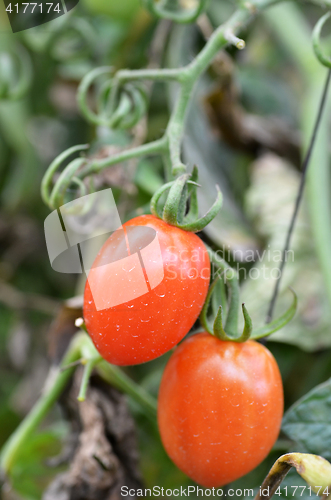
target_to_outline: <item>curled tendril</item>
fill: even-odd
[[[54,185],[50,198],[50,203],[52,207],[57,208],[64,204],[64,197],[67,189],[70,185],[75,177],[76,172],[78,171],[85,162],[85,158],[76,158],[69,163],[61,173],[58,178]]]
[[[84,18],[74,17],[70,17],[67,23],[61,25],[59,29],[53,32],[53,34],[49,41],[49,49],[53,58],[59,61],[67,61],[71,59],[76,59],[80,57],[85,57],[91,54],[96,44],[96,33],[89,23]]]
[[[97,112],[92,111],[87,104],[87,95],[90,87],[96,79],[106,74],[112,73],[112,67],[102,67],[93,70],[86,75],[82,80],[78,88],[77,97],[79,108],[87,120],[97,125],[101,125],[116,129],[127,129],[132,127],[143,117],[146,112],[148,100],[146,93],[142,86],[130,83],[125,83],[120,89],[115,79],[108,80],[101,85],[97,101]]]
[[[13,100],[21,98],[27,91],[32,81],[32,66],[30,56],[23,46],[17,45],[14,50],[0,52],[0,99],[4,99]]]
[[[65,151],[52,162],[43,178],[41,185],[41,195],[43,200],[51,209],[58,208],[63,202],[65,191],[72,181],[77,185],[82,195],[86,194],[86,189],[81,180],[76,177],[75,174],[80,167],[87,161],[83,158],[78,158],[69,163],[66,168],[62,171],[54,185],[54,188],[52,185],[54,175],[64,161],[75,152],[84,150],[88,148],[88,145],[79,145],[70,148]]]
[[[209,0],[177,0],[180,4],[184,4],[178,9],[172,9],[168,7],[169,0],[161,0],[157,1],[153,0],[143,0],[143,5],[155,16],[161,18],[166,19],[180,23],[190,23],[195,21],[206,8]]]
[[[321,47],[320,38],[321,32],[323,27],[326,22],[331,16],[331,11],[323,16],[317,23],[313,31],[312,39],[313,41],[313,46],[314,52],[316,56],[320,63],[330,69],[331,69],[331,56],[326,56],[323,52]]]

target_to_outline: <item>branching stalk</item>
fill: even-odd
[[[126,394],[130,395],[143,409],[147,417],[155,421],[156,411],[156,403],[153,398],[141,387],[137,384],[118,367],[109,364],[100,357],[91,340],[85,333],[81,332],[75,336],[69,346],[60,366],[51,369],[50,373],[43,392],[41,396],[31,411],[20,424],[4,446],[1,452],[0,459],[0,471],[6,475],[10,474],[12,468],[18,456],[26,441],[33,432],[35,432],[38,426],[45,417],[64,389],[74,372],[80,361],[85,360],[86,364],[80,392],[78,399],[82,402],[85,398],[86,388],[92,371],[94,367],[100,376],[106,381]]]
[[[186,171],[186,167],[181,160],[181,147],[187,111],[194,87],[200,76],[204,73],[220,50],[230,43],[236,45],[240,50],[244,45],[244,41],[237,37],[240,30],[248,24],[255,16],[260,11],[275,3],[275,0],[264,0],[254,3],[244,2],[227,22],[217,28],[201,51],[190,64],[184,67],[176,69],[158,69],[120,70],[114,76],[110,84],[111,94],[107,111],[114,114],[121,90],[126,83],[145,80],[164,81],[176,81],[180,87],[179,94],[164,135],[161,139],[136,147],[124,151],[108,158],[86,160],[79,172],[75,172],[75,177],[81,179],[89,175],[99,172],[105,168],[130,159],[155,154],[161,155],[166,161],[167,180],[171,180],[175,176]],[[78,101],[82,112],[86,118],[94,123],[98,123],[98,117],[88,109],[85,97],[89,86],[94,78],[110,70],[110,68],[101,68],[88,75],[82,80],[78,93]],[[70,167],[66,175],[61,178],[61,185],[57,184],[57,193],[63,193],[61,186],[65,189],[72,179]],[[57,195],[51,197],[44,188],[43,196],[47,204],[53,209],[58,203]],[[100,114],[100,124],[105,123],[105,116]],[[46,178],[52,177],[55,171],[46,173]]]

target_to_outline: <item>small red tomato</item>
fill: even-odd
[[[131,220],[110,236],[99,252],[89,273],[84,295],[84,318],[88,332],[101,356],[109,362],[118,365],[134,365],[154,359],[171,349],[187,334],[197,318],[203,306],[208,289],[210,276],[210,263],[207,251],[202,241],[194,234],[170,225],[151,215],[144,215]]]
[[[161,383],[158,402],[158,423],[163,444],[169,456],[180,469],[196,482],[206,487],[220,487],[233,481],[253,470],[269,453],[279,434],[283,411],[283,393],[281,376],[276,362],[270,351],[260,344],[252,340],[242,343],[228,342],[222,341],[207,333],[202,333],[193,336],[183,342],[172,355],[165,369]]]

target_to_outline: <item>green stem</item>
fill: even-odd
[[[83,166],[77,176],[81,179],[112,165],[131,159],[151,154],[162,154],[166,160],[167,180],[169,181],[175,176],[187,170],[181,159],[181,146],[187,111],[194,87],[198,79],[208,67],[218,52],[228,44],[233,44],[240,49],[244,46],[243,40],[238,39],[236,34],[253,19],[258,12],[281,0],[257,0],[253,3],[243,3],[227,22],[217,28],[201,51],[191,63],[182,68],[166,69],[120,70],[109,84],[112,90],[109,102],[108,112],[114,113],[120,87],[127,82],[136,80],[149,79],[156,81],[176,81],[180,86],[179,96],[173,110],[164,136],[158,140],[120,153],[109,158],[99,160],[95,159]],[[78,93],[78,101],[81,109],[87,118],[93,123],[98,123],[99,117],[88,108],[86,100],[88,88],[95,78],[105,73],[110,72],[111,68],[96,68],[82,80]],[[169,160],[171,164],[171,172],[169,172]],[[50,177],[49,171],[45,176]],[[57,203],[53,196],[53,203]],[[49,196],[46,201],[49,205]]]
[[[53,177],[55,173],[61,165],[64,160],[65,160],[72,154],[79,151],[82,151],[88,148],[88,145],[78,145],[68,149],[63,152],[57,157],[55,159],[50,165],[45,174],[42,180],[41,187],[41,195],[44,202],[50,207],[50,199],[52,194],[51,189],[51,185]]]
[[[139,80],[143,80],[164,81],[169,80],[180,81],[182,76],[182,68],[173,68],[167,69],[168,68],[160,70],[161,69],[151,69],[129,70],[120,70],[116,75],[116,80],[121,83],[125,83],[129,81]]]
[[[169,142],[169,151],[172,167],[172,175],[174,176],[186,171],[186,167],[181,160],[181,145],[186,113],[195,81],[189,78],[181,85],[180,94],[169,121],[166,132]]]
[[[263,9],[274,3],[274,0],[263,0],[258,6],[253,3],[246,3],[237,10],[234,13],[227,22],[220,26],[215,30],[202,50],[196,57],[184,70],[187,74],[187,78],[197,80],[208,67],[220,49],[225,47],[229,42],[229,34],[235,35],[239,33],[240,30],[254,18],[258,11]]]
[[[85,401],[86,397],[86,394],[90,378],[93,370],[96,365],[102,358],[99,355],[98,357],[89,359],[87,361],[84,368],[83,375],[80,388],[79,394],[77,399],[81,402]]]
[[[78,364],[77,362],[82,359],[87,359],[87,364],[84,373],[79,398],[84,398],[88,381],[93,368],[95,366],[100,376],[106,381],[123,392],[129,395],[143,407],[148,417],[155,423],[156,411],[156,401],[141,387],[137,384],[119,368],[109,364],[100,357],[91,340],[86,333],[80,332],[73,339],[69,346],[60,366],[51,369],[50,374],[43,393],[31,411],[20,424],[4,446],[1,451],[0,460],[0,471],[3,471],[8,476],[18,456],[20,451],[29,437],[37,428],[61,394]]]
[[[169,148],[172,165],[172,174],[175,175],[185,172],[186,168],[181,159],[181,145],[187,110],[195,84],[199,78],[208,67],[220,49],[225,47],[229,43],[230,35],[234,35],[246,24],[253,18],[256,11],[251,4],[245,4],[246,6],[235,12],[228,22],[216,29],[202,50],[191,63],[182,69],[181,74],[181,87],[179,96],[168,124],[166,132],[169,142]],[[270,0],[264,1],[264,7],[272,3]]]
[[[81,343],[81,355],[87,359],[92,360],[99,375],[106,381],[121,391],[130,396],[146,410],[146,415],[152,419],[155,423],[156,411],[156,402],[153,397],[148,394],[144,389],[137,384],[118,367],[110,364],[101,358],[96,349],[92,341],[88,335],[85,335]]]
[[[61,366],[51,369],[48,380],[44,389],[43,393],[29,414],[25,418],[11,436],[3,448],[0,457],[0,468],[7,475],[10,471],[25,442],[36,429],[60,395],[68,382],[76,367],[73,366],[64,370],[62,368],[73,363],[81,358],[80,339],[77,335],[71,343],[62,361]]]
[[[77,175],[81,178],[83,178],[91,174],[100,172],[104,168],[135,158],[148,155],[165,153],[167,150],[167,140],[164,136],[161,139],[133,148],[123,151],[117,154],[107,158],[100,160],[96,160],[92,161],[85,166],[80,171]]]
[[[118,389],[132,397],[137,402],[146,410],[146,415],[155,423],[157,404],[153,397],[137,384],[120,369],[117,366],[111,365],[105,361],[101,361],[96,367],[99,374],[103,379]]]
[[[229,304],[227,317],[224,329],[235,337],[237,335],[238,327],[238,314],[240,302],[239,289],[239,281],[237,272],[231,266],[227,264],[225,260],[219,257],[209,246],[205,244],[211,261],[217,268],[221,269],[224,273],[224,281],[228,284],[230,292]]]

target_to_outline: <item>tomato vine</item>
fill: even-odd
[[[34,431],[61,393],[79,363],[85,365],[84,374],[78,399],[83,402],[90,376],[94,369],[105,380],[134,398],[145,410],[147,416],[155,421],[156,403],[152,397],[118,368],[108,363],[122,365],[140,363],[153,359],[175,346],[189,331],[200,313],[200,319],[205,332],[185,341],[170,360],[161,389],[161,402],[159,406],[159,423],[171,456],[185,472],[205,485],[223,484],[240,476],[231,464],[227,475],[214,482],[214,471],[205,464],[216,457],[210,450],[210,436],[206,434],[208,442],[199,457],[198,463],[183,464],[182,455],[171,445],[173,436],[168,435],[169,427],[174,428],[178,423],[175,407],[188,389],[192,395],[193,411],[198,403],[194,398],[194,369],[199,373],[199,388],[210,387],[205,400],[213,407],[214,401],[213,391],[200,364],[204,360],[200,355],[204,349],[225,350],[224,358],[244,356],[247,380],[253,368],[250,349],[259,351],[259,361],[264,357],[272,375],[272,383],[265,392],[264,399],[254,393],[255,387],[245,386],[241,403],[249,413],[247,395],[256,396],[257,404],[264,406],[271,401],[267,409],[272,429],[272,439],[264,432],[264,439],[256,441],[264,453],[257,453],[252,447],[244,468],[246,472],[257,465],[271,448],[279,431],[282,409],[282,396],[280,376],[275,362],[265,347],[249,339],[260,339],[280,329],[291,320],[296,311],[297,301],[295,292],[292,306],[276,320],[271,321],[285,262],[283,258],[268,314],[267,325],[255,330],[245,304],[241,305],[244,319],[244,330],[238,334],[238,317],[240,306],[239,282],[238,275],[225,260],[215,256],[212,248],[206,248],[194,233],[203,230],[215,217],[221,208],[222,196],[218,186],[214,204],[203,217],[199,217],[197,200],[198,176],[196,167],[190,175],[182,159],[182,143],[187,112],[196,83],[213,61],[220,50],[231,44],[241,51],[246,43],[238,36],[243,28],[255,18],[257,14],[278,2],[273,0],[240,3],[231,18],[216,29],[197,56],[186,66],[174,69],[114,70],[108,67],[93,68],[82,80],[78,88],[77,101],[82,114],[93,125],[122,129],[132,128],[146,115],[148,108],[148,97],[142,82],[164,82],[178,84],[178,94],[163,136],[151,142],[132,147],[102,159],[87,155],[88,145],[74,146],[60,154],[50,165],[42,181],[41,192],[44,202],[52,209],[57,209],[67,201],[69,189],[73,185],[81,196],[90,192],[86,179],[108,167],[135,158],[158,154],[163,160],[166,183],[153,195],[151,202],[151,215],[126,223],[148,224],[167,240],[175,233],[178,248],[182,237],[183,246],[199,246],[205,263],[211,261],[218,269],[218,276],[207,291],[209,279],[199,287],[186,287],[185,293],[178,293],[178,303],[188,297],[192,305],[198,295],[197,307],[180,320],[178,312],[168,297],[169,323],[175,319],[180,326],[184,325],[179,333],[164,329],[170,340],[164,339],[162,348],[158,349],[146,328],[139,330],[140,338],[147,334],[141,357],[135,344],[122,342],[122,350],[114,351],[117,339],[107,334],[107,350],[95,340],[114,321],[120,322],[123,336],[126,329],[126,312],[117,316],[100,314],[89,306],[92,302],[87,286],[84,311],[85,323],[79,323],[83,330],[87,328],[95,347],[84,331],[77,334],[67,350],[60,367],[52,371],[44,393],[31,412],[17,429],[1,452],[1,467],[6,474],[10,473],[20,448],[29,434]],[[330,16],[328,12],[317,24],[313,34],[313,46],[317,59],[329,69],[310,145],[303,164],[300,186],[283,253],[283,257],[289,249],[292,234],[302,197],[309,163],[325,103],[331,76],[331,59],[322,52],[319,38],[323,26]],[[193,9],[170,11],[152,0],[144,0],[144,4],[155,16],[182,23],[195,21],[207,6],[207,0],[201,0]],[[24,53],[17,52],[24,72],[12,94],[3,84],[0,90],[6,98],[13,99],[23,95],[30,82],[29,64]],[[89,91],[101,79],[95,112],[89,106]],[[190,372],[186,366],[186,350],[194,349],[194,365]],[[151,300],[149,312],[153,327],[157,325],[157,306]],[[174,381],[172,364],[182,365],[181,352],[185,369],[180,366],[183,376]],[[265,365],[261,361],[260,371],[254,372],[255,382],[263,380]],[[58,175],[63,163],[72,155],[83,152],[87,154],[70,161]],[[264,423],[263,417],[252,422],[258,426]],[[201,343],[201,351],[192,347],[194,343]],[[207,316],[211,305],[213,310],[212,320]],[[102,287],[102,280],[97,275],[96,283]],[[176,437],[185,431],[179,426]],[[223,372],[220,368],[215,374],[216,379]],[[222,374],[227,377],[231,371],[231,367]],[[232,431],[229,435],[229,444],[234,436]],[[176,296],[176,285],[170,291]],[[165,193],[167,199],[160,208]],[[221,402],[216,412],[221,413]],[[229,416],[239,417],[233,411]],[[239,458],[234,455],[232,462]],[[187,406],[188,417],[191,411]],[[238,442],[238,449],[243,445]]]

